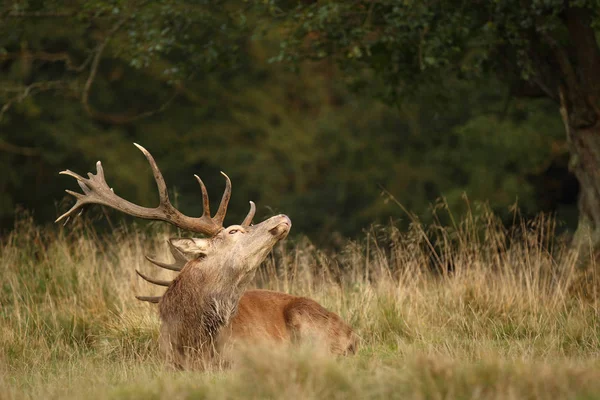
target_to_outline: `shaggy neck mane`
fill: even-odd
[[[243,292],[243,282],[224,282],[213,274],[208,273],[206,269],[191,263],[184,268],[165,293],[160,303],[160,314],[163,321],[167,322],[168,331],[160,334],[167,334],[177,349],[186,353],[193,349],[207,355],[214,355],[215,349],[215,341],[223,328],[227,326],[237,311],[237,306]]]

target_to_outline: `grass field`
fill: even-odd
[[[248,349],[231,371],[176,372],[163,364],[157,348],[158,322],[156,306],[136,301],[133,294],[159,294],[160,290],[135,277],[135,268],[154,276],[169,276],[145,261],[143,254],[169,258],[164,239],[172,235],[153,226],[147,229],[121,228],[101,238],[84,222],[58,231],[36,227],[24,217],[0,246],[0,398],[123,398],[140,399],[169,398],[260,398],[313,399],[380,398],[427,399],[600,398],[600,330],[595,269],[583,271],[575,267],[575,254],[568,252],[554,236],[554,221],[543,217],[506,232],[490,213],[483,213],[477,218],[471,216],[447,228],[433,227],[426,232],[416,224],[405,233],[390,227],[374,227],[361,241],[345,243],[338,251],[326,252],[302,238],[281,243],[257,273],[256,286],[312,297],[350,322],[362,339],[359,353],[353,357],[335,360],[307,347],[289,353],[263,348]]]

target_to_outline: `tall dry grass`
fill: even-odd
[[[489,211],[482,210],[446,227],[434,226],[425,229],[416,222],[404,233],[391,226],[371,228],[360,241],[349,241],[336,251],[324,251],[303,237],[280,244],[260,269],[254,282],[257,286],[312,297],[350,322],[362,339],[358,356],[335,360],[306,347],[287,353],[265,348],[247,350],[234,370],[205,373],[173,372],[163,364],[157,349],[158,319],[154,306],[136,301],[133,294],[159,294],[160,290],[135,277],[135,268],[156,276],[170,274],[152,267],[143,256],[169,257],[164,239],[174,234],[152,225],[144,230],[122,227],[100,237],[87,222],[57,230],[37,227],[25,216],[1,245],[0,332],[0,398],[440,398],[600,398],[600,332],[595,268],[583,272],[575,266],[578,255],[566,248],[554,235],[554,221],[544,215],[508,231]]]

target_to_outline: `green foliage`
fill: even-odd
[[[573,129],[594,126],[597,122],[600,64],[600,50],[597,43],[600,5],[597,1],[493,1],[474,4],[470,1],[312,1],[294,2],[274,0],[262,3],[276,22],[275,29],[281,39],[279,53],[270,60],[298,66],[303,60],[333,60],[350,87],[380,98],[403,109],[426,107],[431,116],[432,106],[445,100],[457,101],[457,96],[448,92],[456,88],[456,82],[467,82],[475,96],[485,95],[473,83],[482,78],[508,96],[546,97],[563,106],[567,123]],[[429,190],[445,195],[453,207],[465,189],[475,199],[489,198],[493,205],[509,205],[508,198],[519,198],[527,211],[542,207],[533,200],[540,195],[528,179],[560,165],[566,167],[567,148],[558,135],[559,117],[547,118],[551,111],[544,105],[520,102],[520,108],[528,108],[532,124],[472,112],[465,121],[465,110],[444,110],[441,114],[454,122],[446,130],[447,138],[436,132],[427,132],[440,146],[427,146],[423,154],[432,175],[445,176],[449,186],[440,188],[433,177],[421,177],[430,181]],[[592,167],[582,166],[578,178],[582,184],[590,185],[581,174],[595,174]],[[418,203],[432,196],[415,196],[411,199]],[[570,197],[575,198],[577,189],[572,184]],[[496,103],[488,98],[483,104],[488,106]],[[436,163],[446,164],[444,169],[435,168]],[[573,153],[573,165],[577,164],[577,154]],[[563,185],[570,180],[563,174]],[[430,101],[422,101],[424,92]],[[419,187],[410,189],[419,193]],[[409,209],[415,209],[411,200]]]
[[[19,207],[34,210],[37,221],[51,221],[69,205],[62,190],[76,185],[56,172],[67,168],[82,173],[92,170],[97,159],[103,162],[109,184],[124,198],[150,207],[156,203],[156,191],[145,160],[130,143],[139,142],[153,153],[182,212],[195,215],[202,213],[194,172],[203,178],[215,204],[223,187],[221,169],[233,179],[234,193],[227,222],[238,222],[246,213],[248,199],[259,204],[258,220],[269,213],[284,212],[294,220],[294,231],[330,239],[332,230],[354,236],[371,223],[406,217],[381,191],[385,190],[426,221],[431,204],[443,195],[454,210],[463,208],[463,191],[474,201],[488,201],[495,210],[504,211],[517,199],[527,213],[541,209],[554,211],[561,199],[546,194],[548,181],[560,190],[562,177],[545,177],[550,164],[566,170],[566,143],[553,105],[542,101],[507,101],[510,92],[499,82],[488,78],[466,82],[445,72],[434,79],[416,76],[412,83],[423,83],[410,100],[388,105],[348,91],[347,82],[363,82],[370,93],[381,94],[395,85],[376,79],[363,62],[378,59],[382,68],[394,67],[385,55],[359,46],[359,52],[338,66],[328,60],[300,63],[297,72],[289,72],[281,64],[268,62],[278,50],[282,36],[288,40],[285,55],[296,50],[278,26],[240,2],[161,1],[157,2],[129,2],[15,3],[13,14],[1,14],[0,45],[10,57],[0,59],[0,99],[11,105],[0,119],[0,218],[5,231],[12,225],[13,213]],[[333,2],[309,7],[323,7],[312,19],[305,16],[306,32],[313,32],[315,20],[322,29],[343,29],[348,6]],[[374,3],[371,18],[351,37],[360,37],[379,26],[376,18],[401,19],[402,13],[379,15],[383,3]],[[109,37],[90,88],[87,109],[84,94],[94,56]],[[69,55],[72,65],[63,58],[52,60],[25,56],[42,52]],[[439,53],[428,68],[440,71],[451,65]],[[420,18],[427,18],[426,5],[414,2],[409,10]],[[66,13],[70,16],[17,17],[18,13]],[[28,85],[60,81],[61,87],[36,86],[21,98]],[[405,27],[402,40],[409,40],[414,33]],[[434,48],[427,50],[427,57],[433,57]],[[69,67],[83,65],[80,72]],[[123,23],[110,37],[114,26]]]
[[[475,6],[469,0],[423,1],[317,1],[295,2],[271,0],[264,3],[271,14],[279,19],[278,27],[281,39],[280,53],[272,60],[296,62],[305,59],[335,58],[351,84],[359,86],[369,85],[372,77],[363,73],[365,65],[385,83],[379,94],[389,101],[397,101],[423,87],[438,83],[450,74],[464,78],[483,76],[492,71],[497,73],[512,85],[523,79],[541,87],[549,97],[557,98],[557,82],[564,73],[555,63],[553,49],[558,46],[569,46],[569,40],[564,13],[568,10],[583,10],[585,17],[579,22],[583,25],[598,26],[600,6],[596,0],[568,1],[527,1],[507,0],[480,2]]]

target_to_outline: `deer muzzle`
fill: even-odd
[[[271,218],[275,226],[268,231],[279,240],[284,239],[288,234],[291,228],[292,223],[290,219],[287,215],[281,214]]]

